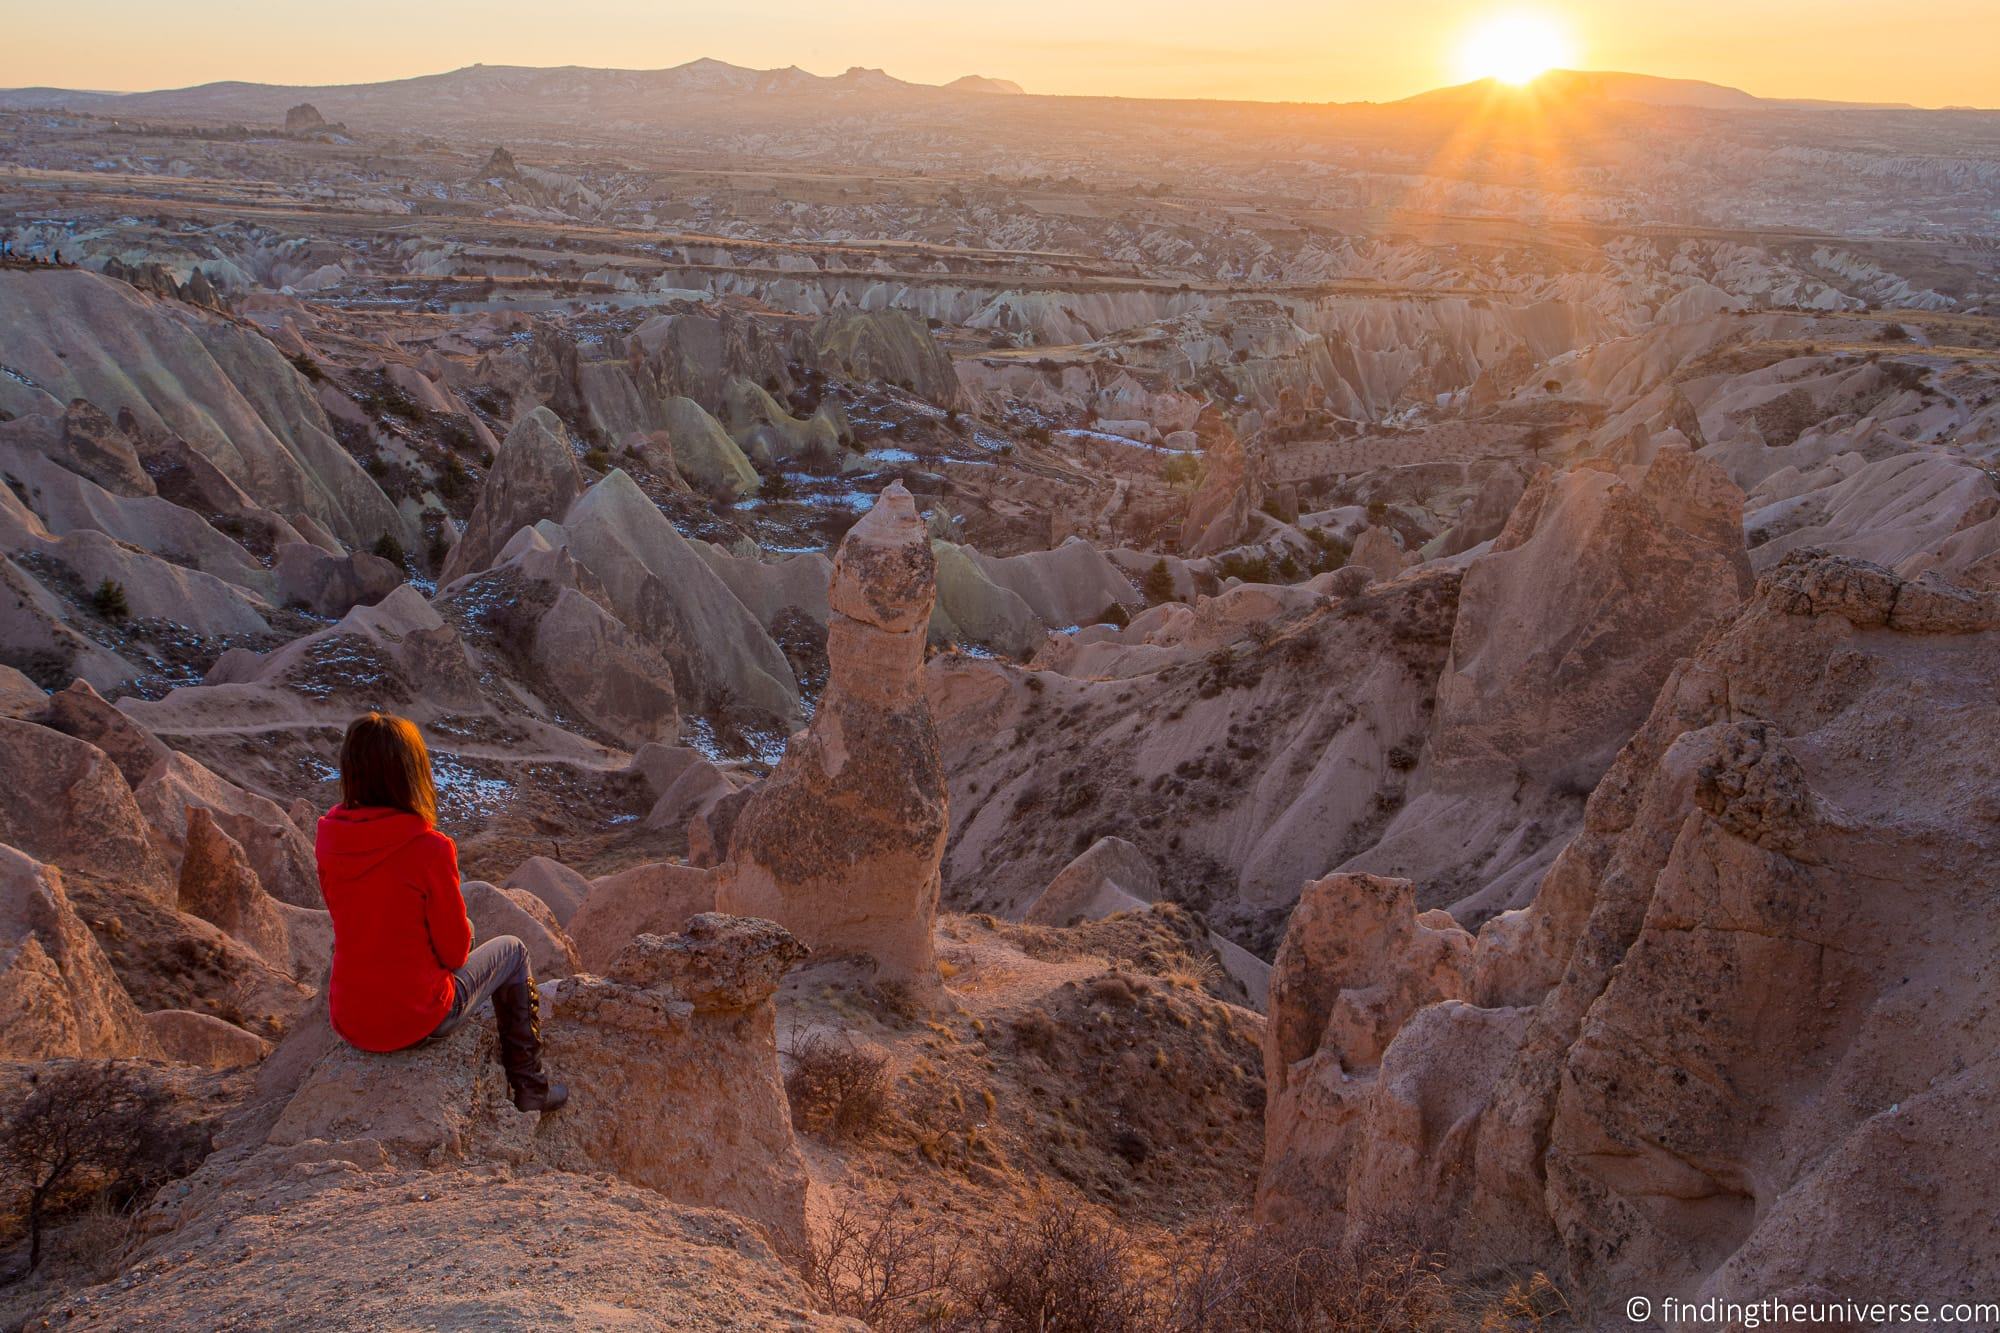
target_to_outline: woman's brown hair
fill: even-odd
[[[435,826],[437,801],[428,753],[417,726],[407,718],[372,712],[354,719],[345,733],[340,756],[341,795],[344,806],[390,808],[414,814]]]

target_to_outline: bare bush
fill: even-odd
[[[1072,1205],[1051,1203],[1025,1222],[1008,1227],[959,1290],[959,1327],[989,1330],[993,1333],[1140,1333],[1160,1327],[1128,1241],[1123,1235]]]
[[[844,1200],[830,1213],[809,1243],[801,1266],[807,1285],[825,1310],[862,1320],[879,1333],[946,1327],[963,1263],[961,1238],[942,1231],[903,1196],[871,1202]]]
[[[1417,1246],[1389,1243],[1355,1249],[1324,1243],[1313,1238],[1256,1229],[1234,1218],[1203,1229],[1193,1246],[1172,1265],[1168,1310],[1160,1326],[1169,1333],[1284,1333],[1311,1330],[1315,1333],[1451,1333],[1476,1327],[1462,1310],[1455,1289],[1445,1280],[1442,1257]]]
[[[867,1134],[879,1125],[888,1108],[887,1056],[861,1050],[849,1041],[814,1033],[795,1043],[789,1054],[793,1065],[784,1082],[794,1124],[802,1130],[835,1139],[853,1139]]]

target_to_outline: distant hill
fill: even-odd
[[[642,118],[655,107],[696,100],[731,98],[925,98],[1024,94],[1018,83],[974,75],[941,87],[900,80],[879,69],[856,67],[836,76],[819,76],[796,67],[760,71],[706,58],[661,70],[474,65],[439,74],[365,84],[305,86],[228,81],[160,91],[116,93],[35,87],[0,91],[0,109],[57,108],[131,117],[185,116],[250,123],[282,123],[289,108],[308,101],[332,118],[411,122],[428,116],[460,121],[517,116],[526,108],[560,109],[568,115],[627,120]]]
[[[1440,108],[1459,103],[1481,104],[1510,99],[1625,102],[1664,107],[1686,107],[1715,110],[1825,109],[1915,109],[1903,103],[1861,103],[1762,98],[1737,88],[1702,81],[1609,71],[1550,70],[1526,86],[1516,87],[1491,78],[1431,91],[1391,104],[1399,106]]]
[[[292,108],[308,102],[330,122],[402,131],[427,127],[491,130],[553,125],[626,130],[695,121],[769,125],[805,123],[832,114],[861,113],[921,117],[937,110],[981,120],[1000,115],[1068,115],[1076,99],[1032,95],[1005,79],[970,74],[942,86],[910,82],[873,68],[856,67],[830,77],[796,68],[757,70],[711,59],[656,70],[475,65],[432,75],[372,83],[306,86],[227,81],[169,90],[123,93],[37,88],[0,90],[0,110],[63,109],[131,119],[281,126]],[[1883,105],[1768,99],[1713,83],[1616,72],[1551,71],[1523,89],[1489,80],[1430,91],[1398,102],[1297,104],[1141,98],[1093,99],[1098,114],[1286,114],[1276,107],[1311,108],[1312,114],[1402,115],[1430,124],[1498,105],[1557,102],[1756,113],[1773,109],[1834,110]]]
[[[943,86],[948,90],[955,91],[1016,96],[1025,95],[1025,89],[1019,84],[1009,80],[973,75],[967,75]]]

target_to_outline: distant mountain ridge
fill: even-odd
[[[1550,70],[1520,88],[1490,78],[1430,91],[1390,104],[1400,106],[1430,106],[1512,99],[1632,102],[1652,106],[1724,110],[1810,109],[1916,110],[1911,104],[1764,98],[1737,88],[1705,81],[1608,71]]]
[[[0,90],[0,110],[57,109],[133,118],[217,120],[244,125],[282,124],[289,108],[308,101],[334,121],[407,129],[431,123],[462,126],[560,122],[634,126],[695,112],[718,114],[741,99],[753,99],[759,111],[784,119],[812,116],[822,107],[885,110],[949,104],[968,111],[990,97],[1023,104],[1071,100],[1029,94],[1013,81],[971,74],[942,85],[912,83],[875,68],[855,67],[835,76],[817,75],[795,66],[762,71],[706,57],[668,68],[648,70],[479,64],[405,79],[341,85],[278,85],[226,80],[177,89],[122,93],[40,87]],[[1854,103],[1765,98],[1715,83],[1618,72],[1555,70],[1520,89],[1488,79],[1385,103],[1290,104],[1345,108],[1467,113],[1497,104],[1596,103],[1719,111],[1914,109],[1906,104]],[[1205,99],[1118,99],[1134,105],[1152,102],[1203,103]]]
[[[1010,81],[971,74],[941,86],[909,82],[874,68],[855,67],[835,76],[818,76],[796,66],[762,71],[705,57],[663,70],[625,70],[577,66],[543,67],[476,64],[441,73],[372,83],[321,85],[281,85],[225,80],[178,89],[120,93],[38,87],[0,90],[0,109],[60,108],[116,115],[195,115],[263,121],[305,100],[333,114],[387,115],[431,109],[468,114],[507,114],[527,102],[566,103],[578,110],[637,106],[692,97],[851,95],[907,96],[1024,95],[1024,89]]]

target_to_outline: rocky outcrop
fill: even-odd
[[[453,1172],[522,1174],[559,1191],[564,1178],[590,1178],[596,1190],[647,1202],[641,1212],[677,1206],[724,1209],[748,1220],[779,1246],[803,1241],[806,1178],[779,1078],[772,999],[776,986],[804,949],[773,923],[699,916],[682,937],[645,936],[629,943],[602,977],[577,977],[545,986],[544,1042],[549,1057],[573,1092],[560,1116],[520,1115],[507,1102],[490,1023],[468,1023],[446,1040],[383,1056],[356,1050],[335,1039],[320,1008],[269,1058],[255,1099],[263,1108],[224,1150],[157,1204],[150,1224],[185,1243],[253,1207],[245,1182],[286,1180],[303,1160],[343,1160],[365,1172],[400,1171],[448,1194]],[[457,1233],[472,1238],[491,1233],[492,1219],[452,1209]]]
[[[1365,570],[1373,580],[1384,581],[1394,578],[1413,562],[1411,556],[1397,544],[1392,534],[1385,528],[1369,525],[1354,542],[1348,563],[1349,567]]]
[[[790,934],[772,923],[704,913],[689,922],[682,936],[641,935],[616,956],[602,978],[580,978],[563,988],[547,1036],[573,1094],[572,1107],[595,1107],[560,1119],[543,1137],[551,1163],[573,1170],[606,1171],[684,1204],[725,1208],[761,1224],[778,1243],[794,1247],[804,1241],[806,1178],[778,1073],[772,996],[784,975],[806,951]],[[633,1058],[634,1049],[656,1053],[652,1060]]]
[[[667,400],[662,409],[673,448],[676,467],[685,482],[702,493],[733,500],[752,495],[760,489],[761,481],[748,459],[715,418],[692,399],[677,396]]]
[[[323,617],[341,617],[358,605],[374,605],[395,590],[405,577],[402,570],[388,560],[364,551],[335,555],[305,542],[291,542],[279,547],[273,565],[278,597],[288,605],[297,605]]]
[[[1248,534],[1252,518],[1263,498],[1263,489],[1254,464],[1235,432],[1219,421],[1205,422],[1209,426],[1200,486],[1192,496],[1180,532],[1179,553],[1186,557],[1201,557],[1224,551],[1242,542]]]
[[[536,624],[530,654],[558,697],[583,719],[630,745],[673,741],[679,737],[681,720],[670,665],[650,644],[587,595],[574,587],[561,589]]]
[[[520,1115],[508,1104],[489,1023],[467,1023],[445,1041],[390,1055],[364,1054],[337,1041],[319,1009],[264,1061],[249,1108],[196,1173],[163,1189],[142,1220],[143,1244],[133,1259],[147,1278],[105,1286],[69,1322],[93,1328],[295,1320],[300,1308],[339,1309],[347,1322],[473,1325],[791,1328],[860,1331],[858,1323],[816,1315],[803,1289],[777,1257],[802,1245],[807,1180],[779,1077],[771,996],[802,948],[772,923],[700,917],[684,937],[638,939],[603,977],[576,978],[546,987],[545,1044],[573,1096],[559,1116]],[[216,1284],[221,1264],[254,1266],[255,1282]],[[383,1236],[398,1239],[400,1261],[380,1263]]]
[[[461,888],[475,943],[505,934],[521,939],[528,950],[531,966],[538,981],[567,976],[579,970],[577,952],[547,904],[527,890],[503,888],[483,881],[465,881]]]
[[[504,889],[524,891],[539,899],[559,926],[566,927],[590,892],[591,881],[566,865],[544,856],[534,856],[525,861],[501,884]]]
[[[638,486],[624,472],[615,470],[588,490],[571,508],[557,533],[573,558],[602,584],[608,606],[625,624],[643,635],[672,666],[675,691],[685,707],[706,708],[735,704],[782,719],[798,716],[797,686],[788,662],[762,625],[723,583]]]
[[[253,950],[270,965],[309,986],[319,987],[330,969],[333,943],[330,917],[327,912],[281,903],[265,892],[244,848],[220,828],[208,809],[197,805],[187,807],[185,847],[180,866],[176,904],[181,912],[203,919]]]
[[[45,706],[29,720],[95,746],[110,758],[130,787],[137,791],[148,776],[171,753],[166,745],[103,697],[87,681],[78,680],[48,698]]]
[[[345,543],[364,547],[386,532],[413,546],[417,533],[350,453],[340,447],[306,380],[260,332],[181,302],[155,299],[113,279],[80,268],[42,274],[0,273],[0,308],[7,312],[8,363],[15,376],[0,376],[0,410],[14,416],[61,415],[64,405],[81,398],[120,422],[127,435],[177,437],[268,511],[306,516]]]
[[[1469,991],[1473,938],[1441,911],[1418,917],[1411,883],[1361,874],[1335,874],[1304,887],[1271,970],[1266,1037],[1266,1147],[1260,1201],[1268,1221],[1336,1228],[1344,1222],[1349,1176],[1362,1141],[1361,1122],[1383,1075],[1384,1052],[1415,1012],[1442,1001],[1463,999]]]
[[[0,719],[0,771],[9,775],[0,792],[0,841],[63,869],[109,880],[165,902],[172,897],[172,872],[149,841],[147,824],[129,786],[114,761],[96,746],[52,729],[17,720]]]
[[[1302,915],[1288,934],[1271,1000],[1272,1146],[1259,1196],[1260,1211],[1356,1237],[1382,1225],[1416,1225],[1461,1262],[1552,1266],[1595,1316],[1633,1291],[1742,1300],[1928,1288],[1943,1291],[2000,1261],[1963,1162],[1967,1138],[2000,1122],[1992,1075],[2000,1019],[1986,1002],[2000,793],[1984,738],[1999,728],[2000,597],[1901,579],[1862,562],[1810,553],[1769,571],[1741,615],[1670,676],[1646,721],[1590,797],[1582,831],[1553,863],[1530,906],[1492,919],[1469,950],[1454,932],[1448,969],[1427,951],[1382,954],[1383,941],[1422,939],[1426,924],[1406,898],[1327,928]],[[1359,1003],[1372,1015],[1361,1027],[1332,1018]],[[1374,1065],[1372,1081],[1334,1077]]]
[[[522,417],[509,431],[498,452],[464,528],[439,574],[440,587],[488,566],[518,530],[542,520],[560,518],[586,487],[568,432],[559,418],[546,407],[539,407]]]
[[[233,1024],[209,1014],[170,1009],[153,1011],[143,1015],[144,1024],[168,1060],[214,1070],[235,1069],[259,1064],[273,1049],[271,1042]]]
[[[642,934],[666,935],[680,932],[695,915],[714,910],[718,900],[718,883],[712,870],[671,862],[655,862],[634,867],[589,881],[587,894],[566,925],[583,968],[601,971],[636,937]]]
[[[1673,665],[1734,612],[1751,582],[1740,533],[1742,495],[1720,470],[1674,446],[1659,450],[1647,472],[1632,480],[1602,469],[1536,476],[1490,550],[1466,567],[1426,748],[1412,776],[1412,797],[1371,848],[1340,867],[1413,879],[1426,906],[1462,903],[1458,911],[1478,918],[1523,901],[1581,814],[1580,803],[1639,724]]]
[[[836,557],[830,590],[829,685],[808,731],[794,737],[780,766],[752,795],[735,822],[718,900],[723,910],[778,920],[817,951],[868,955],[887,978],[933,982],[932,935],[939,890],[939,866],[947,829],[944,776],[923,677],[926,629],[935,596],[934,560],[923,522],[908,491],[894,483],[843,540]]]
[[[1023,919],[1034,923],[1063,926],[1099,919],[1121,911],[1142,909],[1160,898],[1161,890],[1157,873],[1143,852],[1125,839],[1108,836],[1097,840],[1059,873],[1025,911]]]
[[[812,328],[812,344],[824,367],[853,379],[904,385],[927,401],[950,408],[960,400],[960,385],[950,356],[940,347],[920,318],[904,310],[841,308],[822,317]]]
[[[0,1059],[17,1060],[151,1056],[158,1050],[139,1013],[88,928],[71,907],[60,871],[10,847],[0,846]]]
[[[185,833],[192,808],[204,809],[223,833],[242,847],[263,891],[283,904],[312,909],[323,908],[312,841],[284,809],[269,799],[230,782],[183,752],[171,752],[135,788],[134,797],[147,822],[150,842],[177,868],[185,848]]]

